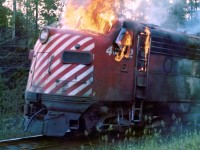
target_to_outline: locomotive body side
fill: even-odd
[[[165,103],[165,107],[168,107],[171,113],[189,113],[192,107],[196,107],[199,102],[200,98],[199,89],[200,91],[200,70],[199,72],[200,66],[200,38],[183,34],[184,33],[175,33],[159,29],[151,29],[151,52],[149,68],[149,84],[148,99],[145,101]],[[159,106],[157,103],[157,107]]]

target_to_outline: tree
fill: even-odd
[[[15,23],[16,19],[16,10],[17,12],[16,7],[16,0],[13,0],[13,20],[12,18],[13,22],[13,26],[12,35],[12,39],[16,38],[15,37],[15,31],[16,27]]]
[[[4,37],[2,37],[3,31],[4,33],[6,29],[9,25],[9,17],[11,14],[11,10],[6,7],[3,6],[3,2],[4,4],[5,0],[0,0],[0,39]]]
[[[51,24],[56,22],[57,21],[58,21],[60,14],[59,10],[60,10],[62,6],[61,5],[61,1],[59,0],[45,1],[47,0],[41,0],[41,7],[42,5],[41,14],[41,18],[42,24],[50,25]]]
[[[167,17],[164,23],[163,24],[164,27],[172,29],[176,29],[184,26],[186,19],[187,10],[186,12],[187,5],[186,1],[175,1],[169,8]]]

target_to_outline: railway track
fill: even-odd
[[[11,139],[3,140],[0,141],[0,150],[76,150],[85,149],[89,150],[92,149],[92,150],[101,145],[102,145],[102,142],[99,142],[100,137],[89,136],[79,135],[80,136],[75,135],[71,135],[64,137],[49,137],[38,135],[36,136],[32,136],[20,138]]]

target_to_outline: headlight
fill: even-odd
[[[39,38],[41,43],[43,44],[47,42],[49,37],[49,29],[45,28],[43,28],[40,33],[40,37]]]

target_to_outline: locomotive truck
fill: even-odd
[[[110,126],[114,129],[129,127],[145,126],[161,120],[167,123],[174,114],[181,117],[186,121],[188,120],[192,121],[198,119],[198,112],[192,110],[198,110],[200,97],[200,38],[183,33],[167,30],[155,25],[141,23],[129,20],[121,22],[116,22],[107,34],[94,34],[93,32],[72,30],[52,27],[47,27],[43,28],[33,50],[30,51],[29,57],[31,64],[25,95],[24,115],[25,119],[24,124],[24,129],[31,132],[51,136],[62,136],[69,132],[82,131],[93,132],[99,130],[107,130]]]

